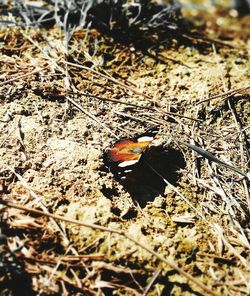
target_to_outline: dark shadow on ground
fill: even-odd
[[[10,250],[7,244],[7,236],[1,234],[0,237],[0,275],[1,279],[0,284],[0,295],[26,296],[31,296],[36,295],[32,288],[32,282],[31,275],[25,270],[25,266],[23,262],[17,257],[15,253]]]
[[[148,201],[153,201],[156,196],[163,194],[166,186],[166,184],[162,178],[158,174],[162,176],[169,182],[174,185],[175,185],[179,178],[180,177],[179,170],[184,168],[186,164],[183,155],[180,151],[170,148],[167,150],[160,146],[156,147],[151,147],[142,157],[136,166],[134,166],[132,172],[129,173],[124,181],[120,181],[120,182],[133,199],[139,203],[141,207],[144,207]]]

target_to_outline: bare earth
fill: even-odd
[[[0,78],[1,98],[0,121],[0,193],[3,199],[13,205],[1,206],[1,228],[8,240],[8,247],[4,256],[17,249],[15,256],[24,276],[19,286],[26,285],[27,294],[58,295],[119,295],[227,295],[250,295],[249,250],[249,182],[241,175],[208,161],[183,145],[179,141],[194,144],[212,153],[222,160],[248,173],[250,126],[249,74],[249,17],[238,20],[221,15],[221,23],[216,25],[211,19],[208,30],[211,36],[222,39],[232,47],[212,45],[205,52],[194,47],[172,45],[168,50],[164,49],[156,55],[162,62],[124,45],[120,45],[94,31],[79,30],[74,33],[67,52],[62,31],[57,28],[39,31],[34,29],[24,30],[15,27],[0,31]],[[124,184],[119,183],[103,162],[103,152],[121,137],[131,137],[145,131],[153,124],[160,124],[160,130],[152,145],[153,154],[148,156],[153,167],[171,183],[167,185],[156,175],[148,169]],[[9,275],[0,273],[4,284],[2,290],[3,295],[12,295],[11,286],[13,275],[9,270]],[[46,217],[48,213],[90,224],[86,227],[51,217]],[[73,57],[76,67],[65,63],[68,56]],[[94,95],[100,99],[76,94],[77,92]],[[28,210],[35,209],[43,211],[45,216]],[[91,224],[99,225],[110,229],[98,229]],[[14,205],[22,205],[24,210],[16,209]],[[230,89],[236,91],[223,97]],[[97,48],[94,41],[96,37],[99,42]],[[118,85],[118,81],[129,87]],[[7,271],[9,262],[5,258]],[[185,272],[193,278],[187,279]],[[184,273],[176,270],[177,265]]]

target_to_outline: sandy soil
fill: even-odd
[[[70,44],[68,55],[74,58],[74,63],[88,67],[105,74],[106,78],[89,70],[66,64],[66,49],[63,42],[63,32],[56,28],[42,31],[11,28],[0,32],[1,96],[0,123],[0,191],[3,200],[23,206],[26,210],[22,211],[10,206],[2,208],[2,233],[8,237],[8,247],[4,259],[5,269],[9,274],[8,280],[3,274],[3,295],[11,295],[14,274],[10,271],[7,255],[17,249],[13,259],[22,271],[17,286],[26,286],[28,295],[37,294],[39,290],[43,295],[111,295],[142,295],[149,283],[150,290],[147,295],[209,295],[207,291],[178,272],[160,258],[166,258],[212,291],[216,295],[249,295],[249,183],[240,175],[206,160],[180,143],[182,141],[194,144],[213,153],[220,159],[246,172],[248,168],[250,111],[249,90],[243,89],[226,96],[221,95],[202,103],[198,103],[215,95],[249,86],[249,30],[246,25],[246,18],[239,21],[222,15],[219,25],[211,22],[208,32],[213,36],[224,38],[232,47],[212,45],[205,52],[193,47],[175,45],[156,54],[161,62],[129,46],[115,44],[108,38],[100,36],[96,31],[76,31]],[[146,155],[147,160],[170,184],[166,184],[151,170],[142,165],[137,170],[125,183],[118,182],[103,162],[104,151],[118,139],[124,137],[129,138],[141,133],[154,124],[159,124],[160,130]],[[113,229],[113,233],[100,229],[83,227],[75,224],[30,212],[26,209],[34,209],[87,223],[92,223]],[[157,253],[158,257],[137,245],[128,236]],[[124,87],[108,79],[109,75],[130,87]],[[68,98],[81,106],[82,111],[71,103]],[[93,41],[96,37],[99,43],[96,49]],[[103,98],[86,97],[86,93]],[[116,229],[123,232],[126,236],[115,233]],[[150,283],[155,275],[155,282]]]

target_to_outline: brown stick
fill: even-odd
[[[62,93],[62,96],[64,96],[68,94],[71,94],[79,96],[84,96],[96,99],[103,101],[109,101],[114,103],[121,104],[137,108],[142,109],[149,110],[161,113],[162,114],[164,114],[175,117],[179,117],[195,121],[199,122],[201,120],[197,119],[183,115],[177,113],[165,111],[154,107],[146,106],[141,106],[134,103],[130,103],[115,99],[100,97],[101,96],[92,95],[87,93],[76,91],[78,92],[68,91],[64,93]]]
[[[246,90],[250,88],[250,86],[246,86],[248,87],[244,87],[228,91],[224,93],[220,94],[214,95],[208,98],[198,102],[196,105],[198,105],[205,102],[218,98],[223,98],[223,97],[227,98],[233,95],[241,92]]]
[[[13,78],[11,78],[5,81],[1,82],[0,81],[0,86],[5,85],[3,84],[7,84],[9,83],[26,77],[42,71],[45,69],[49,68],[50,66],[49,64],[48,66],[38,69],[36,69],[31,72],[17,76]]]

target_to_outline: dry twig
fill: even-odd
[[[228,99],[228,98],[233,96],[238,93],[244,92],[244,91],[249,89],[250,87],[250,86],[246,86],[248,87],[237,88],[239,89],[230,90],[220,94],[214,95],[206,99],[204,99],[200,101],[197,103],[195,104],[198,105],[205,102],[210,101],[214,99],[219,98]]]

